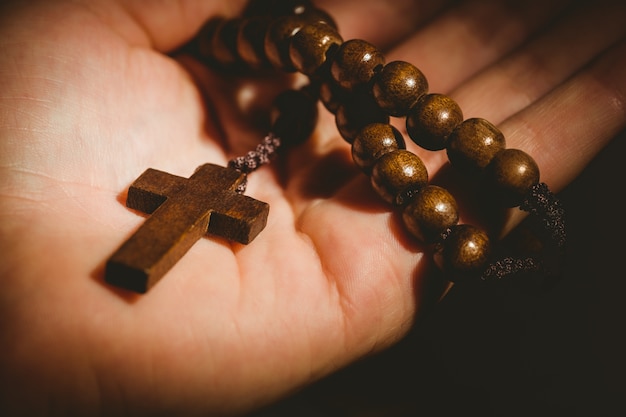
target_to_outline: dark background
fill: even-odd
[[[291,416],[393,417],[410,416],[450,417],[464,415],[487,416],[626,417],[626,347],[624,325],[626,318],[626,275],[622,262],[626,257],[626,224],[623,214],[626,144],[626,131],[615,139],[592,163],[581,176],[559,195],[567,210],[568,232],[568,249],[564,277],[551,291],[534,295],[507,290],[490,297],[453,292],[432,312],[417,323],[411,333],[397,345],[382,353],[359,362],[250,417]]]

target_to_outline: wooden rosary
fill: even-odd
[[[565,246],[564,211],[560,202],[540,180],[539,168],[533,158],[522,150],[507,148],[504,136],[492,123],[480,118],[463,119],[463,113],[456,102],[444,94],[428,93],[428,81],[417,67],[404,61],[385,62],[383,54],[374,46],[362,39],[342,40],[334,19],[307,0],[252,2],[238,18],[215,17],[206,23],[192,43],[194,53],[206,63],[222,68],[278,69],[287,73],[300,72],[309,78],[310,83],[303,88],[285,91],[276,97],[271,115],[271,132],[254,151],[230,161],[227,168],[209,164],[201,166],[187,179],[149,168],[128,189],[127,207],[153,214],[106,262],[105,281],[142,294],[152,287],[199,238],[206,233],[247,244],[265,227],[270,206],[244,195],[247,174],[270,161],[280,147],[294,146],[306,141],[316,127],[318,100],[334,115],[339,133],[350,144],[354,162],[371,180],[372,187],[383,200],[400,210],[404,226],[416,239],[432,248],[434,259],[450,282],[467,283],[498,281],[506,276],[532,274],[546,276],[555,275],[553,258],[559,258]],[[518,207],[531,215],[540,226],[541,249],[519,257],[498,251],[485,231],[473,225],[459,223],[459,210],[455,198],[443,187],[429,184],[429,175],[420,157],[407,150],[402,133],[389,123],[391,117],[406,118],[406,132],[412,141],[428,151],[446,151],[450,164],[465,176],[475,177],[487,194],[504,208]]]

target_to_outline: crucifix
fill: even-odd
[[[163,276],[190,248],[196,241],[206,234],[218,236],[244,244],[251,242],[265,227],[270,205],[237,192],[237,188],[245,179],[246,175],[238,170],[211,164],[205,164],[200,166],[190,178],[179,177],[159,170],[148,169],[130,186],[126,203],[128,207],[151,215],[145,222],[108,260],[105,269],[105,281],[111,284],[143,294],[158,282]]]

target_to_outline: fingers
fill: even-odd
[[[626,17],[626,6],[610,2],[583,4],[562,15],[551,29],[542,33],[507,57],[482,71],[450,93],[462,108],[465,118],[481,117],[501,125],[509,147],[519,147],[534,156],[542,169],[542,179],[558,190],[571,181],[593,157],[623,126],[624,116],[620,109],[621,96],[624,92],[620,84],[625,75],[613,61],[621,59],[619,42],[625,38],[626,32],[623,22]],[[443,157],[437,162],[444,163],[447,159]],[[570,132],[569,126],[578,126]],[[592,123],[595,119],[603,123]],[[588,126],[593,126],[591,133]]]
[[[533,157],[541,170],[541,181],[547,183],[553,192],[558,192],[575,179],[600,151],[626,127],[625,99],[626,95],[626,78],[623,68],[626,68],[626,40],[622,40],[599,57],[591,64],[537,101],[504,121],[499,126],[507,141],[507,147],[522,149]],[[503,234],[508,233],[524,217],[524,213],[518,210],[513,210],[503,224],[498,227]]]
[[[523,149],[534,157],[541,169],[541,180],[547,182],[554,191],[558,191],[575,178],[599,151],[626,126],[625,102],[626,90],[626,43],[624,39],[624,7],[610,2],[605,4],[582,5],[563,15],[555,26],[543,31],[530,43],[515,42],[479,57],[482,61],[473,68],[451,69],[453,78],[459,82],[486,67],[483,71],[451,93],[462,98],[464,106],[469,107],[468,115],[496,119],[506,137],[508,147]],[[390,232],[395,224],[392,217],[381,214],[383,208],[374,202],[377,197],[365,187],[365,178],[356,178],[344,187],[339,186],[331,198],[320,201],[302,213],[302,230],[317,242],[317,246],[337,248],[336,244],[325,245],[335,238],[333,224],[350,227],[349,236],[343,235],[343,239],[353,240],[350,252],[337,257],[338,265],[329,268],[341,271],[342,263],[351,256],[353,261],[364,263],[383,252],[374,253],[363,244],[363,236],[369,236],[373,245],[382,251],[392,249],[383,258],[393,257],[396,271],[378,269],[372,264],[368,269],[385,276],[397,277],[398,269],[411,275],[410,266],[419,264],[414,248],[396,244],[403,234]],[[411,61],[408,43],[393,51],[391,56]],[[490,66],[490,62],[522,44],[510,57]],[[348,275],[345,292],[356,291],[357,285],[352,286]],[[469,39],[466,48],[477,48],[475,40]],[[540,25],[534,19],[529,26],[536,30]],[[408,282],[396,283],[396,288],[409,286]],[[532,31],[523,29],[524,36],[532,36]],[[508,227],[520,220],[511,218]],[[359,191],[351,192],[348,187],[356,187]],[[549,13],[542,16],[544,24]],[[468,57],[476,54],[461,52]],[[596,28],[591,33],[584,28]],[[516,69],[515,62],[523,67]],[[315,218],[317,223],[307,223]],[[440,59],[445,60],[442,52]]]
[[[626,16],[625,7],[614,2],[594,3],[579,3],[566,7],[561,2],[547,2],[545,7],[530,6],[521,13],[516,13],[502,5],[483,10],[477,5],[471,7],[466,3],[447,11],[413,37],[388,53],[387,60],[402,59],[414,63],[425,56],[430,58],[415,64],[422,69],[429,81],[431,91],[446,91],[453,86],[461,83],[458,88],[450,93],[461,106],[465,117],[483,117],[494,123],[498,123],[530,105],[553,89],[593,59],[603,50],[622,37],[626,31],[623,22]],[[429,154],[436,162],[428,164],[430,168],[435,168],[446,160]],[[475,33],[467,28],[480,26],[478,22],[484,22],[483,27]],[[498,41],[485,43],[487,35]],[[464,65],[453,65],[457,58]],[[424,66],[431,67],[432,71],[425,70]],[[545,30],[547,23],[554,24]],[[492,18],[487,20],[487,10]],[[530,42],[525,42],[525,38],[532,38]],[[346,146],[339,141],[338,146]]]
[[[427,78],[432,92],[447,92],[475,73],[497,60],[527,40],[531,35],[544,26],[564,8],[564,1],[550,1],[534,0],[530,2],[502,2],[498,1],[480,2],[467,1],[448,9],[425,27],[389,53],[387,60],[400,59],[407,60],[420,68]]]
[[[414,33],[415,29],[431,19],[451,2],[450,0],[425,1],[403,0],[385,1],[373,0],[345,1],[339,2],[331,0],[318,0],[314,4],[330,13],[338,23],[340,33],[344,40],[359,38],[366,40],[382,50],[386,49]]]
[[[626,34],[626,27],[623,23],[626,18],[626,8],[624,4],[610,1],[590,4],[579,7],[560,17],[551,30],[542,33],[522,48],[478,74],[452,93],[463,110],[465,117],[484,117],[496,124],[532,103],[569,77]]]
[[[600,3],[578,3],[560,15],[547,30],[542,30],[508,56],[483,70],[449,93],[461,106],[465,118],[482,117],[498,124],[507,138],[507,146],[523,149],[535,158],[541,169],[541,179],[557,192],[575,178],[590,161],[624,126],[623,95],[624,64],[620,54],[624,53],[619,43],[626,33],[623,23],[626,18],[626,6],[611,1]],[[447,162],[445,153],[423,152],[417,148],[418,153],[425,158],[430,172],[434,174],[441,165]],[[514,211],[503,227],[504,233],[520,221],[521,213]],[[468,76],[464,70],[459,69],[451,76],[461,80]],[[399,48],[399,53],[410,54],[410,43]],[[466,47],[471,51],[473,47],[471,40]],[[410,55],[399,55],[403,60]]]
[[[548,182],[557,192],[570,182],[584,167],[624,126],[623,98],[624,94],[624,49],[626,9],[625,5],[610,2],[585,4],[563,15],[550,30],[544,32],[506,58],[489,67],[450,93],[463,109],[464,117],[483,117],[499,125],[507,139],[507,147],[519,147],[534,156],[542,170],[542,180]]]
[[[603,54],[590,66],[570,79],[558,88],[531,106],[502,123],[500,127],[507,137],[510,146],[525,149],[534,156],[542,170],[542,178],[558,191],[576,177],[598,152],[626,126],[625,98],[626,94],[626,40],[622,40]]]

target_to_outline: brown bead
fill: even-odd
[[[337,114],[336,113],[340,105],[347,100],[349,96],[347,92],[336,84],[332,79],[326,79],[320,83],[320,100],[326,109],[333,114]]]
[[[406,118],[406,125],[408,134],[415,143],[425,149],[435,151],[444,149],[446,145],[446,139],[452,132],[463,120],[463,114],[461,109],[455,101],[446,95],[440,94],[428,94],[420,97],[416,103],[409,111]]]
[[[281,16],[275,19],[270,23],[264,40],[265,54],[268,60],[273,67],[288,72],[293,72],[297,70],[291,61],[289,51],[289,45],[292,38],[304,25],[314,23],[327,23],[336,29],[336,25],[333,19],[328,14],[321,10],[315,8],[300,6],[304,10],[296,9],[301,13],[290,15]]]
[[[440,240],[443,233],[458,223],[459,217],[458,205],[454,197],[445,189],[441,187],[432,185],[428,185],[421,189],[408,204],[403,211],[402,217],[407,230],[414,236],[425,243],[433,243]]]
[[[485,119],[477,118],[472,118],[464,121],[450,134],[446,145],[448,158],[454,167],[462,170],[467,173],[470,173],[482,171],[491,161],[494,157],[506,147],[506,142],[504,136],[499,129]]]
[[[352,93],[339,86],[333,79],[330,73],[330,61],[328,64],[323,66],[316,74],[315,81],[319,87],[319,99],[326,109],[333,114],[335,115],[340,105],[349,101]]]
[[[335,113],[335,119],[337,128],[340,134],[348,143],[352,143],[359,131],[367,125],[373,123],[381,123],[385,124],[389,123],[389,116],[378,107],[370,93],[362,92],[352,94],[346,98],[344,102],[340,103]]]
[[[495,156],[487,168],[487,179],[488,183],[505,206],[511,207],[518,206],[526,196],[530,189],[539,182],[540,176],[539,167],[532,157],[523,151],[516,149],[504,149]]]
[[[213,39],[216,35],[218,29],[226,20],[224,17],[218,16],[208,20],[201,28],[195,38],[195,45],[196,51],[199,57],[207,62],[215,62],[219,64],[215,59],[213,55]]]
[[[315,74],[326,62],[328,54],[332,53],[334,49],[343,43],[343,40],[335,28],[323,22],[304,25],[293,37],[289,45],[289,51],[291,62],[297,70],[306,75],[311,76]]]
[[[385,63],[385,59],[382,53],[373,45],[363,40],[357,39],[353,39],[343,43],[339,48],[335,54],[331,66],[331,74],[336,83],[343,88],[350,91],[369,82],[377,71],[381,69]]]
[[[352,144],[352,156],[356,165],[365,172],[369,173],[378,158],[387,153],[400,149],[406,149],[406,145],[401,132],[389,124],[375,123],[366,126],[357,134]]]
[[[244,19],[240,25],[237,37],[237,50],[240,57],[246,64],[253,68],[269,67],[269,62],[265,54],[265,46],[264,41],[268,27],[271,22],[271,16],[257,16]]]
[[[299,16],[281,16],[270,23],[264,41],[265,53],[270,64],[276,68],[288,72],[294,72],[296,70],[291,61],[289,54],[289,44],[294,34],[301,29],[306,21]]]
[[[236,19],[227,19],[222,21],[215,29],[211,44],[212,54],[213,58],[221,65],[226,67],[234,65],[240,61],[237,49],[237,39],[240,27],[243,20],[238,18]]]
[[[372,86],[372,92],[379,107],[392,116],[397,117],[401,117],[406,116],[412,106],[416,103],[418,99],[428,91],[428,83],[422,72],[416,67],[408,62],[400,61],[394,61],[385,65],[376,77]]]
[[[287,90],[279,94],[274,101],[270,115],[272,127],[272,132],[281,139],[281,145],[285,147],[297,145],[307,140],[315,128],[318,115],[317,100],[305,89],[298,90]]]
[[[491,251],[491,247],[489,237],[483,230],[471,225],[465,224],[460,224],[452,227],[449,234],[434,255],[434,259],[438,266],[448,275],[448,279],[454,282],[464,279],[475,277],[481,273],[488,264]]]
[[[400,205],[404,203],[406,194],[414,192],[425,186],[428,182],[428,173],[426,168],[421,159],[415,154],[407,150],[400,149],[385,154],[380,157],[372,168],[371,179],[372,186],[375,190],[386,202],[396,205]]]

